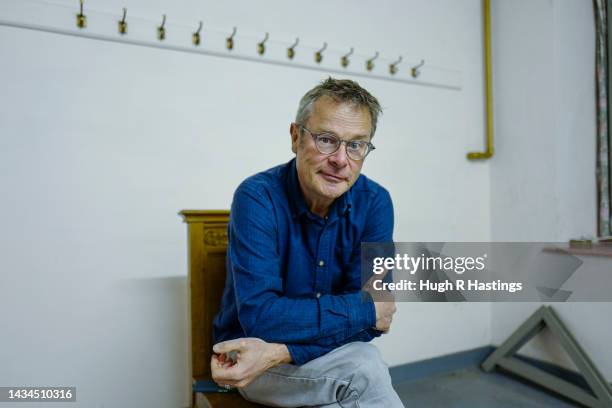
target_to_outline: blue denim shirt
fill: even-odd
[[[220,310],[214,320],[214,342],[243,337],[257,337],[269,342],[286,344],[295,365],[301,365],[351,341],[369,341],[382,333],[372,328],[376,325],[375,309],[371,298],[361,291],[361,242],[391,242],[393,230],[393,210],[390,194],[382,187],[362,174],[346,193],[334,201],[326,219],[309,212],[298,183],[295,159],[289,162],[247,178],[236,190],[231,208],[228,230],[227,277]]]

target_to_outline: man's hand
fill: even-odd
[[[240,338],[219,343],[213,346],[214,355],[211,360],[211,369],[213,380],[217,383],[222,386],[228,385],[240,388],[246,386],[266,370],[277,365],[291,362],[291,357],[285,344],[268,343],[258,338]],[[231,351],[237,351],[237,361],[234,363],[225,358],[225,354]]]
[[[395,301],[388,301],[386,302],[374,302],[376,313],[376,324],[375,328],[385,333],[389,331],[392,321],[392,317],[396,310]]]

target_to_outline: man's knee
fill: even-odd
[[[342,369],[342,377],[346,382],[347,387],[342,387],[338,395],[338,401],[350,400],[352,398],[359,399],[366,395],[370,398],[379,394],[387,394],[391,386],[391,382],[388,369],[382,358],[380,351],[372,344],[361,342],[355,342],[343,346],[336,357],[343,362],[338,368]]]
[[[352,374],[355,376],[362,376],[369,380],[368,382],[376,382],[381,380],[386,381],[389,377],[389,373],[387,365],[384,362],[381,354],[377,347],[371,344],[362,342],[356,342],[347,345],[346,356],[351,362]]]
[[[353,342],[345,345],[318,359],[306,364],[304,368],[314,369],[317,372],[325,372],[328,376],[344,380],[350,383],[359,383],[366,386],[369,383],[389,381],[389,372],[387,367],[383,360],[380,352],[374,345],[363,342]]]
[[[364,366],[370,364],[379,366],[378,365],[386,367],[381,354],[377,347],[369,343],[361,342],[355,342],[347,345],[347,353],[350,354],[351,358],[357,361],[362,362]]]

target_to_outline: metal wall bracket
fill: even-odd
[[[497,367],[542,386],[586,406],[599,408],[612,407],[612,388],[558,316],[550,306],[542,306],[533,314],[500,346],[480,365],[487,373]],[[548,373],[513,356],[520,348],[541,331],[544,327],[548,327],[553,334],[560,342],[562,346],[578,369],[591,389],[591,393],[568,381]]]

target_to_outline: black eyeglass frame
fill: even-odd
[[[364,160],[369,154],[371,152],[377,148],[370,142],[362,140],[345,140],[341,139],[333,133],[328,132],[314,133],[307,128],[301,124],[295,124],[300,128],[306,130],[312,137],[315,143],[317,150],[322,154],[331,155],[336,153],[344,143],[345,147],[345,151],[347,155],[351,160],[358,161]],[[319,147],[317,143],[318,137],[324,136],[335,139],[339,141],[337,148],[332,152],[322,152]],[[348,150],[348,142],[366,143],[367,150],[362,158],[356,159],[352,157]]]

